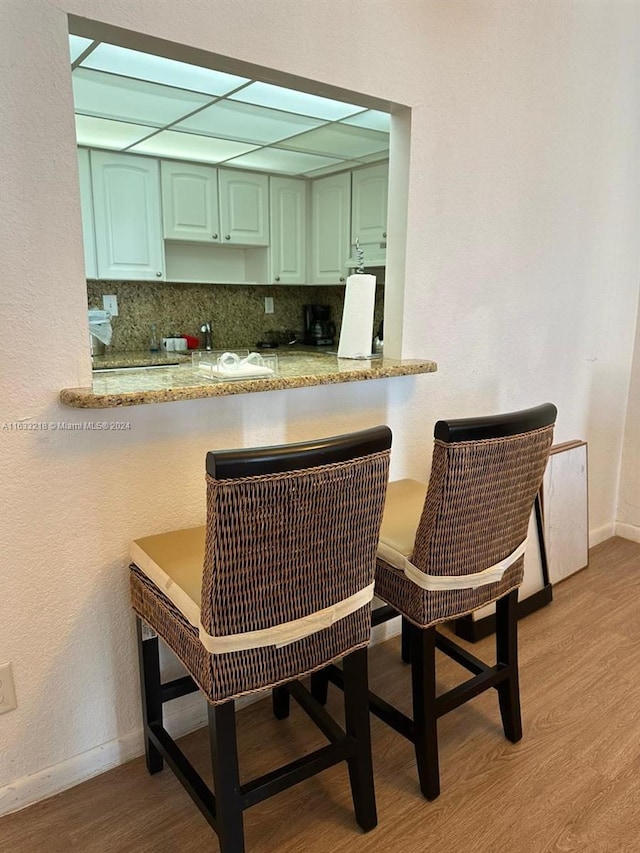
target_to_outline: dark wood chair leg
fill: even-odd
[[[429,801],[438,797],[440,792],[437,732],[435,658],[435,643],[436,631],[435,626],[423,629],[410,625],[411,641],[411,657],[413,714],[415,738],[414,745],[421,791]]]
[[[244,843],[243,822],[238,763],[235,711],[235,704],[233,700],[220,705],[208,706],[209,729],[215,799],[217,830],[220,849],[220,853],[244,853],[245,848]]]
[[[272,691],[272,704],[274,716],[280,720],[287,718],[290,712],[290,695],[285,686],[274,687]]]
[[[322,705],[327,704],[328,694],[329,679],[324,669],[311,674],[310,679],[310,691],[315,700]]]
[[[377,826],[377,817],[372,760],[368,690],[368,675],[367,648],[361,648],[343,658],[345,722],[347,734],[355,740],[355,753],[348,761],[349,774],[356,819],[361,828],[367,832]]]
[[[407,664],[411,662],[411,623],[404,617],[402,617],[401,624],[401,658],[403,662]]]
[[[522,737],[522,728],[519,686],[517,626],[518,591],[516,589],[496,602],[496,656],[498,665],[508,667],[509,675],[507,679],[498,686],[499,705],[505,737],[512,742],[518,742]]]
[[[136,625],[141,691],[143,721],[145,744],[145,755],[148,772],[152,775],[162,770],[164,762],[162,756],[148,736],[148,729],[151,724],[162,724],[162,704],[158,641],[157,637],[143,639],[143,632],[142,620],[136,616]]]

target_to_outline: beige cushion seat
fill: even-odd
[[[427,491],[427,484],[411,479],[402,479],[388,484],[377,552],[377,556],[395,568],[403,570],[407,559],[411,557]]]
[[[199,639],[210,653],[222,653],[247,648],[255,648],[265,645],[284,645],[331,626],[337,621],[368,604],[373,596],[373,583],[348,597],[300,618],[275,624],[268,628],[223,636],[213,636],[204,629],[201,620],[201,597],[203,570],[206,548],[206,525],[151,536],[136,540],[130,545],[130,557],[138,568],[177,609],[193,627],[197,629]]]
[[[452,589],[471,589],[501,580],[505,571],[523,555],[526,545],[526,538],[506,557],[476,573],[465,574],[461,577],[442,575],[434,577],[420,571],[412,562],[413,553],[416,546],[416,537],[422,518],[428,485],[415,480],[406,479],[389,483],[377,553],[379,573],[385,569],[380,565],[384,563],[387,571],[394,571],[405,576],[409,581],[428,591]]]
[[[132,542],[130,546],[130,559],[144,574],[174,605],[195,629],[200,626],[201,593],[205,547],[206,525],[193,527],[145,537]]]

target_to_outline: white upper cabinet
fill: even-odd
[[[268,175],[229,169],[220,169],[218,173],[220,201],[220,220],[222,243],[243,246],[267,246],[269,242],[269,222]]]
[[[307,184],[303,179],[271,177],[269,181],[270,185],[270,221],[271,231],[269,257],[269,282],[282,284],[304,284],[306,280],[306,196]]]
[[[388,165],[384,163],[314,179],[294,178],[131,154],[79,148],[78,157],[86,278],[219,282],[228,283],[337,284],[345,282],[350,268],[356,267],[355,240],[359,239],[366,267],[385,264],[388,185]]]
[[[216,167],[170,161],[161,161],[163,223],[165,239],[214,243],[220,243],[220,230],[218,196],[218,177]]]
[[[162,279],[164,275],[164,248],[162,234],[159,161],[151,158],[125,154],[91,151],[91,171],[94,206],[98,278],[141,280]]]
[[[337,284],[346,280],[347,270],[347,262],[349,255],[351,174],[347,172],[314,180],[311,189],[311,284]]]
[[[355,243],[357,238],[364,253],[364,260],[366,264],[384,263],[386,252],[388,185],[388,164],[385,163],[355,170],[352,176],[351,259],[356,260]]]
[[[79,180],[82,225],[85,269],[85,274],[88,279],[97,279],[97,269],[92,187],[90,162],[88,149],[80,148],[77,152],[78,158]]]

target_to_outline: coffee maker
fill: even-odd
[[[308,345],[317,346],[329,346],[333,345],[336,331],[335,323],[330,319],[330,306],[324,305],[313,304],[303,306],[304,338],[304,343]]]

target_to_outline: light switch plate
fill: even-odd
[[[274,314],[274,297],[265,297],[264,301],[265,307],[265,314]]]
[[[0,715],[17,708],[17,703],[15,689],[12,672],[11,663],[7,662],[0,665]]]
[[[103,295],[103,306],[104,310],[108,310],[112,317],[118,316],[118,304],[116,295]]]

